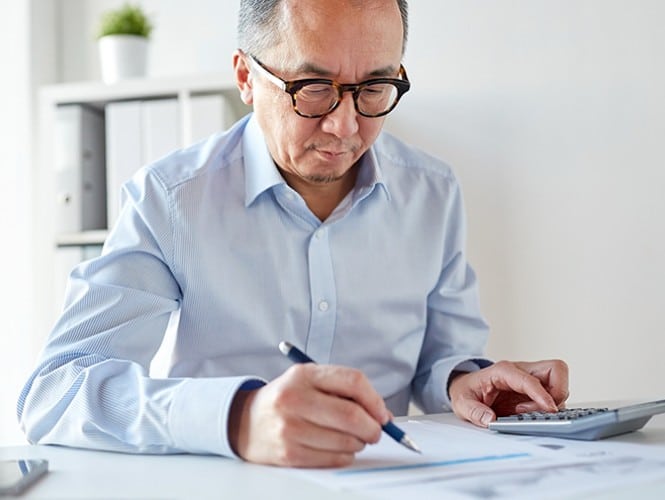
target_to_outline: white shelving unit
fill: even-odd
[[[39,153],[40,163],[38,168],[40,184],[37,193],[38,218],[42,226],[36,243],[42,256],[36,264],[36,274],[39,280],[37,301],[40,317],[37,326],[42,336],[46,336],[58,314],[64,292],[64,279],[70,270],[71,256],[67,259],[57,258],[57,252],[62,249],[83,248],[102,245],[108,232],[104,229],[57,234],[54,213],[56,195],[54,162],[56,147],[56,112],[59,106],[78,104],[94,108],[103,113],[107,104],[128,101],[145,101],[158,99],[175,98],[178,106],[180,146],[184,147],[192,143],[192,97],[221,94],[231,115],[226,119],[237,119],[251,110],[242,103],[231,75],[209,74],[178,77],[152,78],[125,80],[109,86],[100,82],[85,82],[50,85],[42,88],[39,95],[40,117],[39,140]]]
[[[219,75],[203,75],[201,76],[126,80],[113,85],[107,85],[100,82],[88,82],[61,84],[44,87],[40,94],[41,119],[40,126],[42,168],[44,172],[48,170],[54,156],[55,145],[52,140],[55,136],[54,126],[55,122],[55,112],[58,106],[74,104],[84,104],[103,111],[106,105],[113,102],[170,98],[176,98],[179,106],[181,147],[192,143],[191,100],[193,96],[211,94],[223,94],[235,117],[240,117],[250,110],[240,101],[235,84],[230,77]],[[102,242],[105,236],[104,231],[94,231],[89,234],[72,234],[54,235],[58,245],[96,244]]]

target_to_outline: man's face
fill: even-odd
[[[281,37],[281,42],[263,54],[255,54],[267,68],[282,79],[286,81],[307,78],[326,78],[342,83],[355,83],[382,76],[397,77],[402,53],[402,23],[396,0],[374,0],[367,2],[356,2],[348,0],[285,0],[282,12],[287,27]],[[355,111],[352,93],[346,92],[337,109],[322,118],[304,118],[294,112],[290,96],[267,79],[246,61],[249,73],[241,93],[245,102],[253,104],[255,115],[265,135],[270,152],[277,165],[300,184],[319,186],[336,182],[342,182],[358,159],[372,144],[381,130],[385,117],[371,118],[361,116]]]

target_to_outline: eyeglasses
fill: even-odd
[[[352,92],[355,109],[360,115],[367,117],[379,117],[387,114],[394,109],[400,99],[411,87],[404,67],[400,65],[399,78],[379,78],[367,80],[356,84],[341,84],[332,80],[315,78],[286,81],[278,77],[252,55],[248,55],[251,62],[267,79],[291,96],[293,108],[298,115],[308,118],[317,118],[327,115],[337,108],[345,92]]]

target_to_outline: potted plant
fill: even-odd
[[[97,34],[102,78],[105,83],[113,83],[121,79],[146,76],[148,43],[153,28],[152,23],[140,7],[126,3],[120,8],[107,11],[103,14]]]

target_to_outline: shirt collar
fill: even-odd
[[[262,132],[255,117],[252,115],[248,121],[245,128],[242,141],[245,169],[245,206],[249,206],[262,193],[277,185],[286,185],[285,181],[279,172],[270,154]],[[363,156],[360,160],[360,167],[353,194],[353,198],[357,201],[364,198],[372,192],[375,186],[380,185],[383,189],[387,199],[391,199],[375,151],[375,144]]]
[[[244,131],[242,142],[245,170],[245,207],[249,206],[260,194],[276,185],[286,184],[276,167],[269,151],[262,132],[255,117],[252,115],[248,121]]]
[[[360,166],[354,190],[354,200],[357,201],[366,197],[373,191],[376,186],[380,186],[383,190],[387,200],[390,200],[390,194],[381,168],[376,153],[376,143],[360,158]]]

